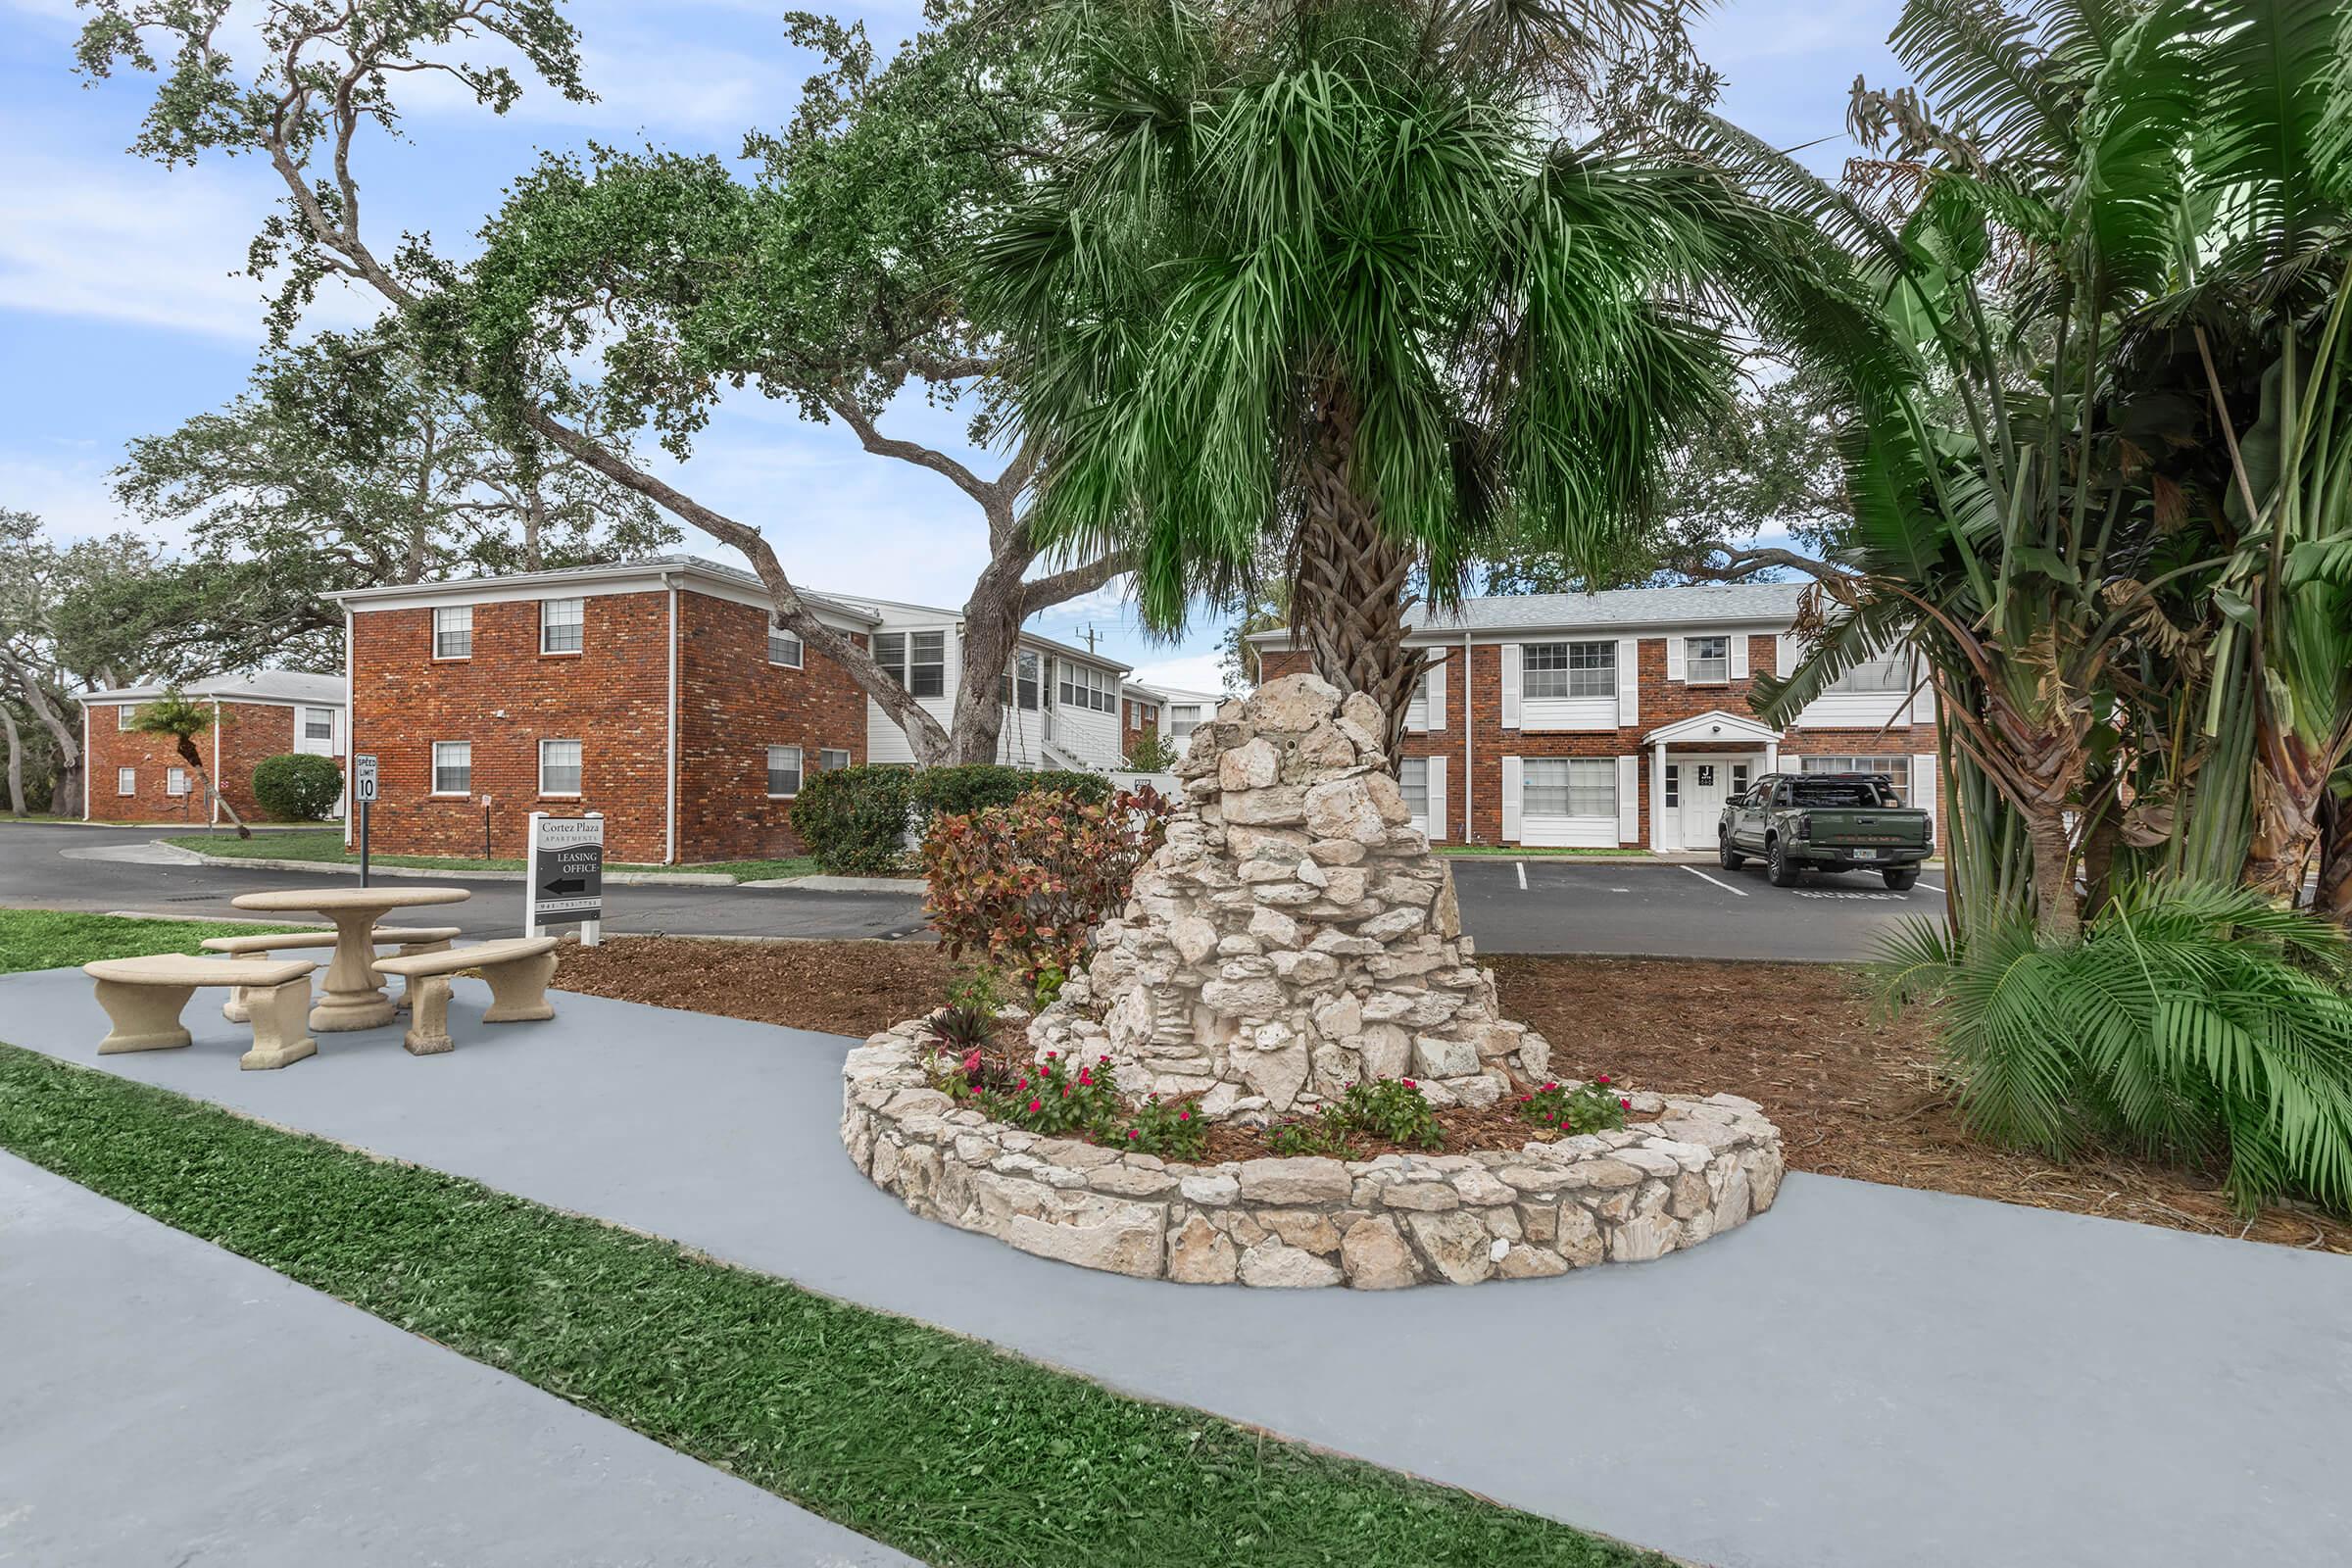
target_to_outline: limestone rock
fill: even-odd
[[[1231,1240],[1199,1214],[1193,1215],[1170,1237],[1168,1254],[1168,1278],[1182,1284],[1229,1284],[1236,1278],[1238,1254]]]
[[[1241,1198],[1248,1202],[1295,1205],[1347,1202],[1353,1188],[1345,1164],[1338,1159],[1310,1156],[1251,1160],[1244,1163],[1240,1181]]]
[[[1405,1227],[1420,1251],[1444,1278],[1454,1284],[1475,1284],[1492,1276],[1494,1266],[1491,1253],[1491,1238],[1476,1214],[1456,1211],[1445,1213],[1415,1213],[1405,1216]]]
[[[1348,1229],[1342,1241],[1341,1257],[1348,1284],[1356,1289],[1395,1289],[1416,1284],[1421,1278],[1420,1262],[1397,1232],[1395,1222],[1385,1217],[1363,1219]]]
[[[1238,1272],[1243,1284],[1264,1288],[1309,1288],[1337,1284],[1343,1279],[1340,1267],[1318,1255],[1270,1238],[1258,1243],[1241,1256]]]

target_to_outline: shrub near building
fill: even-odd
[[[252,785],[255,802],[271,817],[288,821],[324,821],[340,797],[343,781],[340,767],[331,758],[310,754],[286,754],[264,759],[253,770]]]
[[[1035,770],[995,763],[948,765],[918,771],[897,763],[858,765],[811,774],[803,784],[792,810],[792,825],[808,853],[829,875],[874,875],[904,869],[910,857],[909,835],[926,830],[934,817],[1008,806],[1028,792],[1041,790],[1095,806],[1109,800],[1112,782],[1101,773],[1068,770]]]

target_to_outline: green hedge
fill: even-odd
[[[255,766],[252,779],[255,802],[271,817],[286,821],[324,820],[342,793],[342,774],[339,765],[330,758],[313,754],[287,754],[267,758]]]
[[[904,869],[909,858],[908,838],[926,830],[931,817],[941,812],[964,813],[987,807],[1006,805],[1032,790],[1049,789],[1094,804],[1109,799],[1114,786],[1107,776],[1087,771],[1027,769],[1000,764],[961,764],[918,770],[900,764],[866,764],[811,774],[805,781],[790,817],[807,851],[827,873],[841,875],[880,874]]]

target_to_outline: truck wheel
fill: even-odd
[[[1782,842],[1776,838],[1769,843],[1767,849],[1768,877],[1773,887],[1791,888],[1797,886],[1801,875],[1801,867],[1788,858]]]
[[[1886,887],[1891,891],[1902,892],[1910,890],[1917,883],[1920,873],[1916,867],[1886,869],[1883,874]]]
[[[1719,862],[1722,868],[1729,870],[1739,870],[1744,865],[1746,857],[1734,850],[1728,831],[1719,830]]]

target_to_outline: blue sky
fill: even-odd
[[[77,16],[70,0],[0,0],[0,505],[39,513],[59,536],[83,537],[124,525],[105,481],[130,437],[163,431],[234,396],[250,371],[261,335],[259,285],[233,273],[275,186],[265,168],[232,159],[171,172],[126,155],[149,82],[129,75],[90,86],[70,71]],[[590,138],[735,155],[745,127],[782,124],[812,63],[782,40],[781,6],[758,0],[570,1],[596,104],[577,106],[532,92],[503,121],[453,95],[416,102],[407,125],[408,147],[376,141],[359,170],[378,245],[398,229],[430,230],[445,251],[462,254],[506,182],[543,148],[579,148]],[[844,430],[803,422],[788,406],[741,393],[723,407],[677,479],[692,495],[761,527],[805,585],[960,605],[985,556],[978,514],[939,477],[864,454]],[[1896,74],[1884,45],[1896,0],[1731,0],[1696,28],[1701,55],[1730,78],[1724,106],[1732,118],[1781,146],[1827,141],[1806,157],[1825,171],[1838,161],[1844,93],[1858,73],[1879,83]],[[1169,683],[1214,686],[1215,623],[1204,619],[1177,646],[1147,637],[1115,589],[1042,617],[1037,629],[1066,639],[1096,628],[1105,649]],[[958,445],[959,423],[909,401],[885,427],[941,445]],[[918,24],[918,3],[849,6],[885,48]],[[358,324],[376,314],[369,299],[327,293],[313,314],[318,324]],[[719,560],[730,555],[689,531],[687,548]]]

